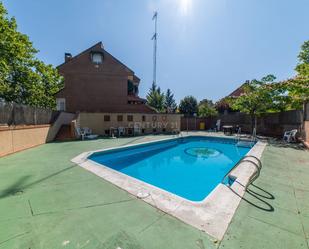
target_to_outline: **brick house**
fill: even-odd
[[[226,97],[234,97],[236,98],[244,94],[244,91],[243,86],[247,83],[244,83],[235,90]]]
[[[70,53],[65,53],[65,62],[58,66],[59,73],[64,77],[64,88],[59,91],[56,95],[57,109],[69,112],[107,112],[114,113],[118,112],[125,113],[155,113],[155,111],[145,104],[146,100],[138,97],[138,89],[140,80],[133,71],[114,57],[104,49],[102,42],[98,43],[73,57]]]
[[[58,71],[64,78],[64,88],[59,91],[55,96],[58,110],[75,113],[79,113],[75,119],[77,124],[81,127],[90,127],[94,133],[101,135],[110,135],[112,130],[121,127],[126,127],[127,133],[132,132],[132,127],[137,124],[141,129],[141,134],[151,133],[172,132],[180,129],[180,114],[166,114],[158,113],[146,104],[146,100],[138,97],[138,91],[140,80],[133,71],[114,57],[104,49],[102,43],[98,43],[75,56],[65,52],[65,62],[58,66]]]
[[[244,90],[243,86],[247,83],[244,83],[228,95],[225,97],[219,100],[216,104],[216,108],[220,114],[221,113],[235,112],[236,111],[232,110],[230,106],[226,100],[226,98],[231,98],[229,97],[236,98],[244,94]]]

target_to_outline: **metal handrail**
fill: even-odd
[[[242,158],[238,163],[233,166],[225,175],[222,179],[221,182],[223,185],[224,183],[225,178],[229,176],[232,171],[242,162]]]
[[[253,131],[252,136],[251,143],[254,143],[255,142],[257,138],[256,133],[256,128],[254,128]]]
[[[259,165],[261,171],[262,167],[262,163],[260,159],[255,156],[251,155],[245,155],[242,159],[248,158],[252,158],[256,159]]]
[[[251,175],[247,184],[246,187],[256,180],[260,175],[260,171],[261,169],[258,165],[258,164],[250,160],[248,160],[245,159],[241,161],[244,162],[248,162],[252,164],[256,167],[257,171],[256,170],[255,174]]]
[[[241,128],[240,126],[237,132],[237,144],[241,139]]]
[[[257,140],[256,131],[256,130],[254,127],[252,134],[251,139],[244,140],[242,141],[250,143],[251,147],[252,147]],[[240,144],[242,140],[241,139],[241,129],[240,127],[237,133],[237,141],[236,145],[238,146],[239,144],[239,142]]]
[[[249,162],[255,166],[257,170],[256,170],[255,174],[253,174],[250,178],[246,187],[249,185],[259,177],[261,169],[262,169],[262,165],[261,161],[257,157],[250,155],[246,155],[226,173],[224,177],[222,178],[221,183],[224,184],[224,180],[228,177],[235,168],[243,162]],[[257,163],[250,160],[246,160],[246,158],[253,158],[257,160],[258,161],[258,165]]]

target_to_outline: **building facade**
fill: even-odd
[[[64,87],[56,94],[57,110],[78,113],[77,117],[74,123],[81,128],[86,127],[91,128],[94,133],[101,135],[111,135],[112,131],[119,128],[124,128],[126,135],[130,135],[135,127],[139,127],[140,134],[175,132],[179,131],[180,127],[180,114],[160,114],[146,104],[146,100],[138,96],[140,80],[132,70],[118,60],[105,50],[101,42],[100,42],[73,57],[70,53],[65,53],[65,62],[58,67],[59,72],[64,78]]]
[[[117,112],[130,113],[156,113],[153,109],[149,107],[145,104],[146,101],[138,96],[138,91],[140,80],[133,71],[110,54],[104,49],[103,44],[100,42],[73,57],[70,53],[65,53],[65,62],[58,66],[59,73],[64,77],[64,88],[59,91],[56,95],[57,109],[69,112],[109,112],[113,113]]]
[[[140,135],[147,134],[175,133],[177,133],[180,131],[180,124],[181,114],[147,113],[88,113],[80,112],[77,121],[81,127],[90,127],[95,134],[111,136],[113,132],[117,134],[116,130],[120,127],[125,128],[125,135],[133,135],[134,127],[138,127],[139,133]]]

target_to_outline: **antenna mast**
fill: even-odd
[[[155,11],[153,16],[152,19],[153,20],[155,21],[155,31],[152,37],[153,42],[154,40],[153,49],[153,83],[156,84],[156,63],[157,57],[156,59],[157,55],[157,18],[158,14],[157,11]]]

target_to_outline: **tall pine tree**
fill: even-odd
[[[173,95],[170,89],[167,89],[167,91],[165,95],[164,106],[165,111],[168,113],[175,113],[176,109],[177,109],[177,105],[176,102],[174,98],[174,93]]]
[[[154,82],[148,92],[146,99],[147,97],[147,104],[155,109],[159,112],[163,112],[164,108],[164,95],[165,94],[161,93],[161,90],[159,86],[158,88]]]

